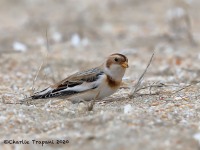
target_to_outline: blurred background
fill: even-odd
[[[106,0],[102,1],[92,0],[57,0],[9,0],[11,1],[1,0],[0,3],[0,57],[4,58],[8,54],[18,53],[16,57],[23,63],[32,63],[32,68],[28,67],[31,73],[30,69],[37,70],[39,64],[34,63],[41,63],[48,52],[46,68],[49,64],[51,68],[57,64],[55,71],[60,73],[59,66],[63,68],[68,69],[74,65],[77,69],[95,66],[91,63],[99,64],[106,57],[112,53],[117,52],[123,53],[129,57],[131,66],[136,70],[145,68],[146,63],[153,51],[157,52],[157,59],[163,66],[159,66],[162,71],[174,65],[184,65],[180,67],[187,68],[191,66],[191,61],[187,63],[188,57],[199,62],[200,56],[198,44],[200,40],[200,28],[199,30],[200,18],[198,12],[200,5],[199,0],[168,0],[164,1],[148,0]],[[129,71],[133,78],[139,76],[131,71]],[[55,74],[56,78],[62,78]],[[46,44],[48,39],[49,47]]]
[[[196,46],[199,41],[199,16],[198,11],[200,3],[198,0],[169,0],[165,1],[147,0],[103,0],[105,1],[89,0],[84,1],[78,0],[41,0],[9,0],[11,1],[1,0],[0,3],[0,18],[1,22],[0,27],[0,31],[1,35],[0,40],[0,51],[3,52],[20,49],[27,50],[39,50],[46,44],[46,30],[48,30],[48,36],[50,45],[55,47],[60,44],[61,47],[60,52],[64,49],[69,51],[71,50],[66,47],[70,45],[76,49],[97,51],[94,53],[100,53],[105,51],[111,52],[115,50],[132,49],[146,49],[151,50],[165,46],[167,42],[173,50],[178,49],[182,46],[184,50],[188,46]]]
[[[71,146],[78,149],[83,146],[87,149],[92,148],[83,143],[94,141],[93,147],[105,149],[106,144],[110,145],[110,149],[130,149],[133,144],[135,149],[166,149],[182,149],[199,148],[200,135],[199,126],[199,83],[185,91],[182,91],[176,95],[169,95],[180,88],[192,83],[197,83],[200,79],[200,52],[199,48],[200,38],[200,0],[194,0],[81,0],[0,0],[0,92],[1,102],[8,101],[14,103],[25,96],[29,96],[33,90],[37,91],[56,82],[77,71],[100,65],[107,56],[117,52],[125,54],[129,60],[129,67],[123,80],[133,86],[146,67],[153,52],[155,51],[154,59],[142,83],[147,84],[162,83],[168,85],[164,89],[158,88],[162,93],[158,95],[152,95],[145,97],[139,97],[130,100],[127,96],[130,89],[122,89],[112,97],[113,102],[104,106],[96,105],[92,113],[77,111],[75,106],[66,102],[66,105],[51,105],[51,101],[44,104],[27,106],[23,105],[1,105],[0,109],[3,117],[0,116],[1,125],[0,137],[15,138],[24,137],[24,139],[32,137],[42,139],[63,137],[70,140]],[[130,113],[126,115],[126,104],[130,108]],[[123,100],[115,101],[116,97]]]

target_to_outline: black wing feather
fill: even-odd
[[[80,72],[75,74],[76,75],[71,76],[64,80],[60,82],[59,82],[57,87],[42,94],[40,94],[49,88],[47,88],[41,91],[36,93],[32,96],[30,97],[33,99],[41,99],[57,97],[62,96],[68,96],[79,93],[81,92],[73,91],[74,90],[67,91],[63,91],[63,90],[68,88],[69,87],[75,87],[75,86],[83,84],[83,82],[93,82],[99,79],[100,75],[104,74],[105,73],[97,68],[93,68],[95,69],[91,69],[84,72]],[[93,89],[97,88],[97,86],[95,86],[91,89]],[[82,92],[84,92],[83,90]],[[78,79],[80,80],[77,80]]]

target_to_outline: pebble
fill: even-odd
[[[77,34],[73,34],[71,38],[71,42],[70,40],[72,46],[77,47],[80,45],[81,41],[80,36]]]
[[[193,138],[197,141],[199,142],[199,146],[200,144],[200,133],[197,133],[193,135]]]
[[[16,51],[23,52],[27,51],[27,46],[25,44],[18,42],[14,42],[13,45],[13,49]]]
[[[159,102],[154,102],[150,105],[152,106],[156,106],[159,105]]]
[[[132,112],[133,109],[131,105],[129,104],[128,104],[124,106],[124,114],[128,114],[128,113]]]

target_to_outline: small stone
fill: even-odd
[[[128,104],[124,106],[124,113],[127,114],[133,111],[131,110],[133,109],[131,105],[129,104]]]
[[[159,102],[154,102],[150,105],[152,106],[156,106],[159,105]]]
[[[13,49],[16,51],[23,52],[27,51],[27,46],[25,44],[18,42],[14,42],[13,45]]]
[[[70,40],[72,46],[76,47],[80,46],[81,40],[79,35],[77,34],[73,34],[71,38],[71,42]]]
[[[166,114],[162,114],[162,118],[168,118]]]
[[[52,36],[53,40],[56,42],[60,42],[62,39],[62,34],[59,32],[54,32]]]
[[[176,97],[173,99],[178,100],[182,100],[182,97]]]
[[[193,135],[193,138],[197,141],[199,142],[199,146],[200,144],[200,133],[197,133]]]
[[[77,110],[80,112],[86,112],[87,109],[87,105],[86,104],[81,102],[81,103],[78,104]]]

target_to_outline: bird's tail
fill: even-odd
[[[31,100],[38,99],[42,99],[49,98],[53,89],[50,87],[47,88],[41,91],[34,93],[32,96],[25,98],[21,100],[20,99],[20,103],[21,103]]]
[[[43,99],[51,97],[49,96],[51,93],[53,89],[50,87],[47,88],[41,91],[35,93],[30,97],[33,99]]]

